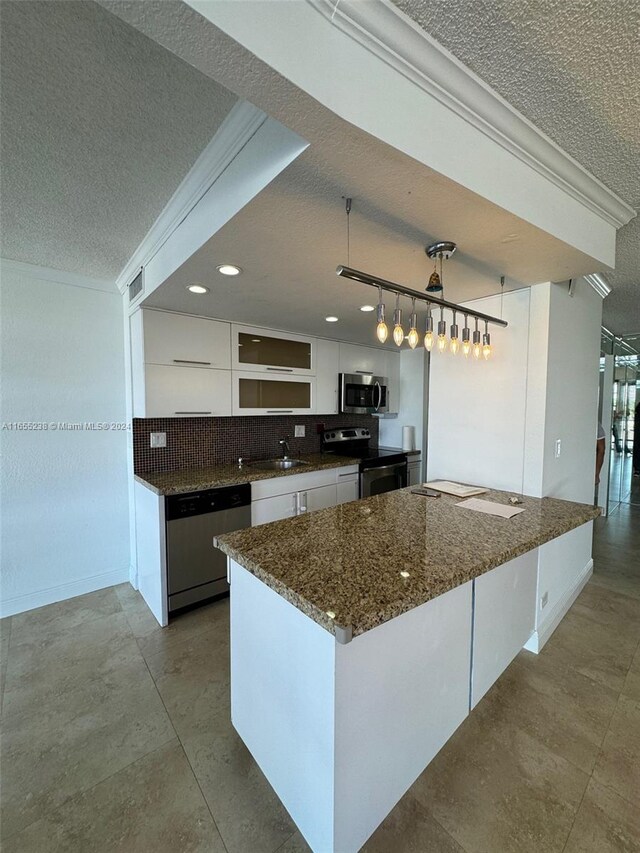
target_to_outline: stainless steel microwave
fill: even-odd
[[[367,414],[384,413],[388,411],[388,378],[364,374],[339,374],[340,402],[340,413]]]

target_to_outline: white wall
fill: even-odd
[[[488,362],[458,355],[434,353],[431,358],[429,393],[428,479],[447,479],[519,492],[523,492],[530,290],[524,289],[504,295],[502,312],[509,325],[506,329],[491,325],[490,330],[494,353]],[[477,311],[500,317],[502,300],[496,296],[467,303]],[[450,323],[450,315],[445,314],[445,319]],[[463,321],[461,316],[458,320],[460,327]]]
[[[44,423],[125,422],[125,382],[122,299],[114,286],[107,292],[108,283],[87,280],[82,277],[3,261],[1,269],[2,364],[1,413],[2,426],[1,515],[1,613],[5,616],[129,579],[129,544],[126,430],[12,430],[3,426],[11,422]]]
[[[426,419],[425,405],[426,355],[424,348],[420,345],[416,350],[405,349],[400,352],[400,405],[397,418],[381,418],[379,422],[379,445],[386,447],[402,447],[402,425],[414,425],[415,431],[416,449],[427,450],[423,446],[423,430]]]

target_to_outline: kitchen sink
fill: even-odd
[[[251,466],[267,470],[286,470],[310,464],[298,459],[275,459],[256,461],[248,463]]]

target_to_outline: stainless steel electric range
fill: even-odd
[[[339,428],[325,431],[322,437],[322,452],[359,458],[360,484],[360,497],[363,498],[406,487],[408,483],[406,454],[401,452],[380,450],[370,446],[371,436],[367,428]]]

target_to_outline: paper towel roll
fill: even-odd
[[[402,451],[410,451],[415,449],[415,426],[407,425],[403,426],[402,433]]]

